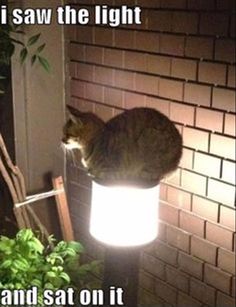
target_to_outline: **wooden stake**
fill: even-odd
[[[58,214],[63,237],[64,241],[73,241],[74,239],[74,235],[71,222],[68,205],[65,192],[64,187],[63,180],[61,176],[60,177],[54,178],[52,180],[53,186],[55,190],[63,190],[64,192],[61,193],[55,196],[56,200]]]

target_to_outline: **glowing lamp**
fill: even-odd
[[[94,182],[92,184],[92,203],[90,221],[90,232],[92,236],[103,243],[114,246],[127,247],[138,246],[146,244],[154,240],[158,234],[158,216],[159,194],[159,185],[149,188],[142,188],[123,186],[104,186]]]

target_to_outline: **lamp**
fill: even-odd
[[[151,188],[139,188],[130,186],[106,186],[93,182],[92,185],[92,202],[90,224],[90,232],[92,236],[103,243],[114,246],[126,247],[137,246],[149,243],[157,237],[158,231],[158,211],[159,185]]]
[[[151,242],[158,236],[158,216],[159,194],[159,185],[149,188],[143,188],[132,186],[107,186],[92,182],[92,201],[90,221],[90,232],[93,237],[106,245],[103,289],[104,289],[106,302],[105,306],[109,306],[109,286],[115,286],[124,289],[124,305],[127,307],[137,307],[137,301],[140,251],[142,246]]]

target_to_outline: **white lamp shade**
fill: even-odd
[[[116,246],[137,246],[149,243],[157,237],[158,233],[158,216],[159,194],[159,185],[151,188],[141,189],[143,188],[120,186],[104,186],[94,182],[92,184],[92,202],[90,222],[90,232],[93,237],[106,244]]]

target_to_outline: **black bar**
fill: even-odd
[[[123,299],[124,307],[138,307],[138,296],[139,266],[140,252],[140,248],[111,248],[107,248],[105,253],[104,272],[103,290],[105,294],[105,307],[112,306],[123,306],[119,304],[114,305],[110,305],[110,291],[112,286],[123,289]]]

